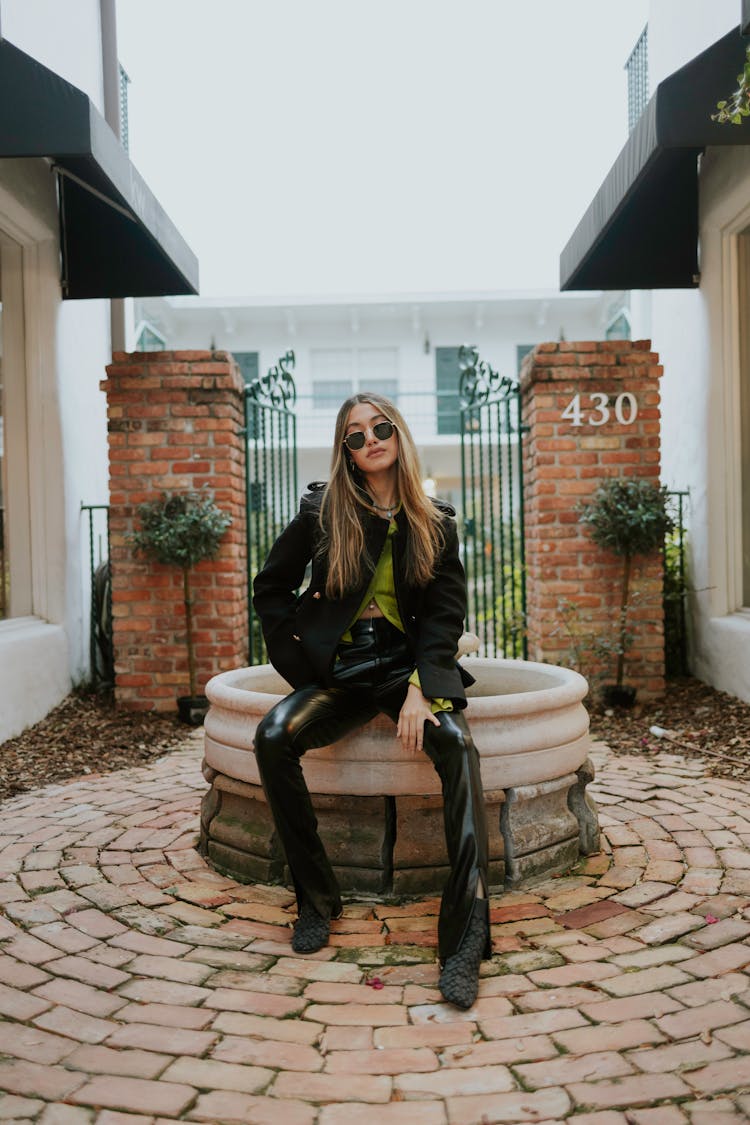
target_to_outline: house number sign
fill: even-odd
[[[590,425],[595,426],[603,426],[613,420],[622,425],[630,425],[636,422],[638,411],[638,404],[635,395],[630,392],[623,392],[614,397],[601,392],[597,392],[585,397],[590,403],[589,407],[582,405],[582,396],[576,393],[561,413],[561,417],[570,421],[572,426]]]

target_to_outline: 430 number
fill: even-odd
[[[592,404],[589,410],[582,408],[580,394],[575,394],[562,412],[561,417],[570,421],[572,426],[580,426],[584,424],[599,426],[605,425],[612,420],[613,415],[616,422],[622,425],[631,425],[636,421],[638,410],[637,400],[631,392],[622,392],[615,398],[613,406],[609,395],[596,391],[589,396]]]

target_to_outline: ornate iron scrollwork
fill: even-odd
[[[487,402],[492,398],[506,397],[517,386],[516,381],[507,376],[501,376],[488,362],[479,359],[478,349],[474,346],[463,345],[459,348],[458,361],[461,373],[459,385],[459,393],[462,408],[473,407]]]
[[[258,404],[284,410],[291,411],[296,401],[296,387],[291,372],[295,366],[295,353],[291,350],[287,350],[286,354],[279,359],[276,365],[272,366],[265,375],[260,377],[252,382],[249,388],[249,393]]]

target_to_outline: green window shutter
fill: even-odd
[[[521,367],[524,359],[527,354],[531,352],[536,345],[532,344],[523,344],[521,345],[516,345],[516,366],[517,374],[520,375]]]
[[[259,370],[259,353],[255,352],[234,352],[233,355],[241,371],[245,384],[248,385],[258,378]]]
[[[436,347],[435,352],[437,408],[437,434],[459,434],[461,425],[459,390],[460,370],[458,359],[460,347]]]
[[[239,367],[245,386],[248,387],[259,376],[259,352],[232,352],[233,356]],[[247,418],[247,428],[246,441],[252,441],[258,439],[259,416],[257,407],[251,402],[248,407]],[[252,506],[256,501],[250,494],[251,511],[257,511],[260,509]]]

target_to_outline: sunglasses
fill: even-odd
[[[375,438],[380,441],[385,441],[391,438],[394,432],[395,427],[393,423],[388,420],[384,420],[371,427],[372,433]],[[360,430],[349,433],[345,436],[343,441],[351,451],[358,451],[364,447],[366,439],[366,433]]]

